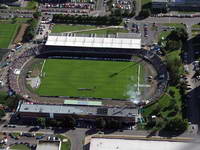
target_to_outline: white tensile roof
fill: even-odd
[[[51,46],[63,46],[86,47],[103,48],[114,48],[131,49],[140,49],[141,47],[141,39],[123,38],[116,38],[98,37],[85,37],[67,36],[60,36],[50,35],[47,40],[46,45]]]
[[[190,150],[199,150],[199,143],[193,143],[179,142],[161,141],[140,140],[135,140],[121,139],[117,139],[99,138],[92,138],[90,144],[90,150]]]

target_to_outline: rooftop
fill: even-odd
[[[55,34],[49,35],[47,40],[46,45],[51,46],[62,46],[81,47],[85,47],[104,48],[112,48],[131,49],[141,49],[141,40],[140,35],[136,34],[124,33],[119,33],[115,35],[102,36],[98,36],[98,37],[94,35],[90,36],[82,35],[78,35],[70,33],[67,33],[60,35],[61,34],[57,35]]]
[[[24,103],[20,103],[17,110],[19,112],[35,113],[39,113],[58,114],[68,114],[87,115],[107,116],[124,117],[133,117],[138,114],[138,109],[134,108],[129,108],[125,107],[121,108],[117,107],[112,108],[108,107],[103,107],[85,106],[81,106],[75,105],[77,106],[67,105],[59,105],[41,104],[36,104]]]
[[[195,143],[179,142],[161,141],[140,140],[134,140],[120,139],[116,139],[98,138],[92,138],[90,144],[90,150],[134,150],[132,149],[137,150],[189,150],[187,149],[194,150],[199,150],[199,143]]]

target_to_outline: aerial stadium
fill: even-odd
[[[133,34],[122,33],[114,35],[99,36],[91,35],[83,35],[67,33],[59,35],[55,34],[49,35],[45,44],[32,48],[20,57],[25,60],[15,60],[20,61],[20,65],[13,64],[9,79],[10,89],[19,94],[29,101],[39,104],[54,104],[76,106],[85,106],[98,107],[119,108],[121,113],[124,109],[132,111],[131,107],[135,109],[139,106],[148,104],[157,99],[163,94],[167,85],[168,75],[165,66],[157,55],[153,54],[151,51],[141,49],[141,41],[140,36]],[[25,107],[21,106],[22,111],[26,112]],[[41,113],[41,111],[39,110],[33,113]],[[136,110],[134,116],[137,115]],[[130,113],[124,112],[126,115]],[[15,80],[13,82],[13,76]],[[96,110],[94,110],[95,115]]]

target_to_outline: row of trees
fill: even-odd
[[[119,16],[109,15],[111,16],[96,16],[80,15],[67,15],[59,14],[55,14],[52,21],[55,23],[59,23],[72,24],[83,24],[100,25],[118,25],[122,22],[122,18]]]
[[[65,117],[65,119],[48,119],[41,117],[36,119],[36,124],[43,127],[57,127],[70,128],[74,128],[76,124],[76,121],[73,117],[69,116],[70,117]]]
[[[183,50],[186,45],[188,37],[188,35],[185,29],[183,28],[178,28],[174,30],[173,30],[166,39],[166,44],[164,48],[164,51],[167,53],[174,51],[181,50]],[[170,84],[173,85],[178,85],[180,78],[183,73],[183,67],[181,57],[181,52],[179,55],[175,55],[171,56],[170,54],[166,57],[167,67],[168,70],[170,75]]]
[[[111,129],[118,129],[122,128],[122,121],[114,119],[110,118],[112,119],[98,118],[96,120],[96,128],[101,129],[106,129],[104,128]]]
[[[127,10],[123,10],[119,8],[115,8],[117,9],[113,9],[111,12],[112,15],[114,16],[127,17],[131,17],[135,16],[135,9],[130,10],[132,11],[125,9]]]
[[[70,116],[69,116],[62,119],[48,119],[41,117],[36,119],[36,124],[43,127],[57,127],[70,128],[74,128],[76,125],[76,121],[74,117]],[[99,129],[117,129],[122,128],[122,121],[114,119],[110,118],[112,119],[106,119],[102,117],[101,118],[97,118],[95,122],[96,128]]]
[[[38,23],[37,19],[34,18],[32,19],[28,22],[29,24],[29,25],[26,30],[23,37],[23,41],[27,41],[25,42],[32,40],[36,33],[37,23]]]

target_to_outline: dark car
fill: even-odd
[[[39,140],[45,137],[46,136],[36,136],[36,140]]]

